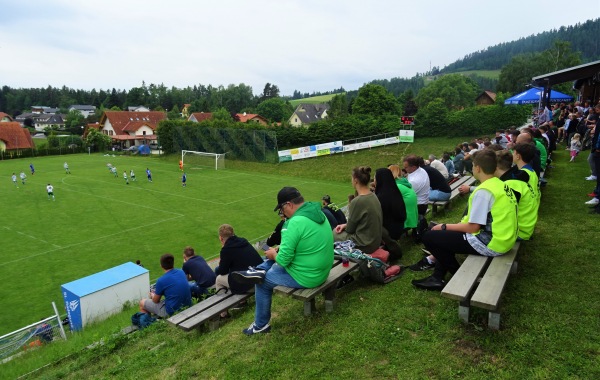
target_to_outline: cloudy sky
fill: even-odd
[[[562,26],[600,17],[600,0],[592,1],[586,10],[573,11],[539,0],[472,1],[318,0],[169,0],[102,0],[0,0],[0,84],[16,88],[63,86],[79,89],[128,89],[151,83],[179,87],[201,84],[214,86],[243,83],[252,87],[255,94],[261,93],[267,82],[278,85],[283,95],[291,95],[295,89],[302,92],[325,91],[341,87],[353,90],[374,79],[406,77],[429,70],[430,65],[442,67],[469,53],[497,44]]]

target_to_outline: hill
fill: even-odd
[[[290,100],[290,104],[294,107],[296,107],[301,103],[307,103],[312,104],[325,103],[330,101],[336,94],[331,94],[327,95],[323,95],[310,97],[307,98]]]

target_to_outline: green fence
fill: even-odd
[[[262,130],[254,130],[238,128],[204,128],[181,126],[172,129],[172,142],[174,151],[188,150],[221,154],[226,152],[226,159],[236,159],[250,161],[278,163],[277,142],[276,134],[274,131]]]

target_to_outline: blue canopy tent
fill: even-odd
[[[542,99],[542,95],[544,90],[541,88],[533,87],[525,91],[509,98],[505,100],[504,105],[519,104],[517,105],[525,104],[530,104],[541,103]],[[557,91],[552,90],[550,92],[550,103],[571,102],[575,99],[571,96]]]

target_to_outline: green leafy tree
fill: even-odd
[[[278,86],[274,85],[275,84],[266,83],[263,92],[261,96],[261,100],[265,100],[271,98],[278,97],[279,95],[279,90]]]
[[[497,87],[497,91],[508,92],[513,94],[524,90],[526,85],[530,84],[533,77],[547,73],[556,71],[581,64],[580,53],[572,51],[570,42],[554,40],[553,47],[542,52],[532,53],[528,53],[516,56],[506,65],[501,70]],[[554,87],[560,91],[570,92],[570,84],[566,84]]]
[[[80,132],[82,126],[85,124],[86,120],[82,113],[77,110],[72,110],[66,115],[65,122],[65,128],[73,133],[79,132],[80,135],[82,133]]]
[[[178,105],[173,105],[172,109],[167,114],[167,118],[170,120],[178,120],[182,119],[179,109]]]
[[[260,103],[256,108],[256,112],[260,115],[266,118],[271,121],[280,122],[288,119],[292,115],[293,111],[291,104],[278,97],[274,98],[267,99]]]
[[[91,128],[88,133],[84,140],[86,145],[93,147],[98,150],[103,150],[107,148],[111,143],[111,138],[107,135],[102,133],[96,129]]]
[[[440,77],[419,92],[416,98],[416,103],[420,109],[437,99],[441,99],[443,103],[448,110],[455,109],[459,109],[474,105],[476,97],[480,91],[478,85],[471,79],[459,74],[448,74]]]
[[[448,114],[449,110],[443,98],[435,98],[423,107],[419,108],[419,111],[416,116],[417,125],[415,128],[416,134],[423,136],[442,136],[446,135],[446,130],[448,122]]]
[[[330,109],[327,112],[329,119],[334,119],[347,116],[349,113],[349,106],[346,94],[338,94],[331,98],[329,102]]]
[[[352,105],[352,113],[356,114],[377,116],[388,115],[388,114],[397,115],[401,115],[401,108],[394,95],[387,91],[383,86],[374,84],[367,84],[359,89],[358,94]]]

